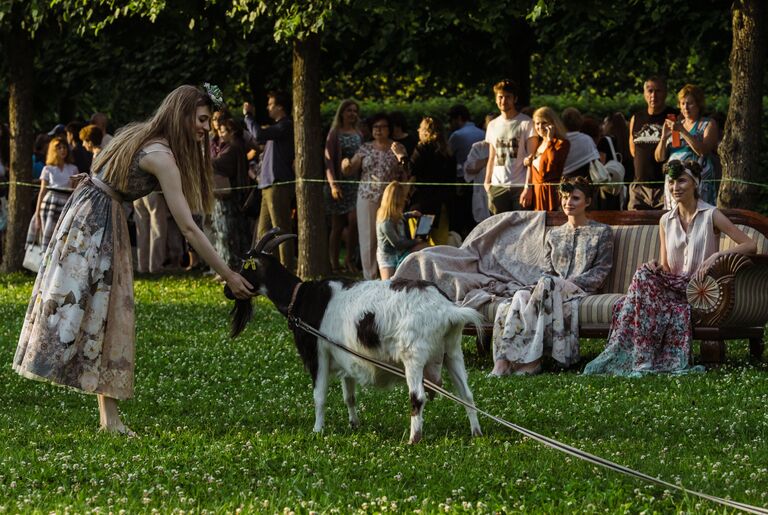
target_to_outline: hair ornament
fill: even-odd
[[[693,173],[690,168],[686,167],[684,167],[684,172],[692,178],[697,188],[699,187],[700,183],[700,178],[697,178]]]
[[[217,110],[222,108],[224,105],[223,95],[222,92],[218,86],[206,82],[202,85],[207,94],[210,98]]]
[[[673,160],[666,163],[664,171],[669,178],[676,181],[681,175],[688,175],[694,182],[697,188],[699,187],[701,181],[693,172],[688,164],[677,160]]]

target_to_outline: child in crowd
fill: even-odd
[[[418,211],[403,212],[408,198],[407,186],[397,181],[393,181],[388,184],[383,193],[380,207],[377,211],[376,222],[377,246],[377,258],[381,279],[389,279],[394,273],[397,266],[407,254],[421,249],[427,246],[425,242],[406,237],[404,219],[422,216]]]

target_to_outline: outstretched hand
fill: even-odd
[[[232,272],[226,280],[228,286],[236,299],[245,300],[250,298],[257,293],[253,291],[253,287],[243,276],[236,272]]]

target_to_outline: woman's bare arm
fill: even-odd
[[[207,238],[194,221],[187,201],[183,194],[180,172],[172,155],[165,152],[153,152],[144,156],[139,163],[143,170],[157,177],[169,209],[181,232],[199,255],[203,259],[227,282],[236,297],[242,299],[250,298],[252,287],[239,273],[233,271],[229,267],[217,253]]]
[[[659,225],[660,249],[660,255],[659,264],[661,268],[665,271],[669,272],[670,270],[668,263],[666,248],[666,240],[665,231],[661,221]]]
[[[729,249],[714,253],[701,264],[696,274],[701,280],[706,275],[711,267],[719,257],[729,254],[741,254],[750,255],[756,253],[757,249],[756,243],[732,222],[719,210],[715,209],[713,216],[713,224],[716,229],[731,238],[737,245]]]

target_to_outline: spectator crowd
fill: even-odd
[[[663,165],[672,160],[695,160],[702,166],[702,200],[715,204],[720,169],[717,151],[722,124],[707,116],[703,90],[688,83],[677,92],[678,109],[667,106],[667,85],[664,77],[651,76],[642,84],[646,107],[627,120],[619,111],[599,120],[570,107],[559,113],[547,106],[520,106],[518,86],[506,79],[492,86],[497,110],[476,125],[465,105],[453,105],[445,120],[425,115],[413,131],[402,112],[362,113],[356,100],[342,100],[326,134],[324,201],[328,223],[329,259],[332,272],[362,273],[365,278],[390,277],[407,252],[436,244],[459,245],[477,224],[492,215],[515,210],[561,210],[558,187],[564,178],[587,177],[595,187],[590,209],[618,210],[671,209],[676,202],[665,185]],[[273,226],[294,231],[297,215],[295,191],[294,146],[290,99],[282,92],[271,92],[266,99],[270,124],[262,125],[255,119],[255,105],[244,102],[241,116],[221,109],[212,117],[210,140],[216,199],[212,214],[193,217],[225,260],[234,268],[252,243]],[[72,189],[71,178],[78,173],[90,173],[92,158],[110,143],[109,119],[98,112],[86,123],[59,124],[34,139],[33,178],[40,184],[28,238],[45,246]],[[131,227],[135,269],[143,274],[203,266],[177,229],[161,191],[124,205]],[[0,183],[8,180],[8,128],[0,126]],[[296,245],[288,243],[280,247],[280,259],[287,268],[295,268]],[[7,188],[0,185],[0,232],[6,227]],[[425,232],[417,234],[420,223]]]

